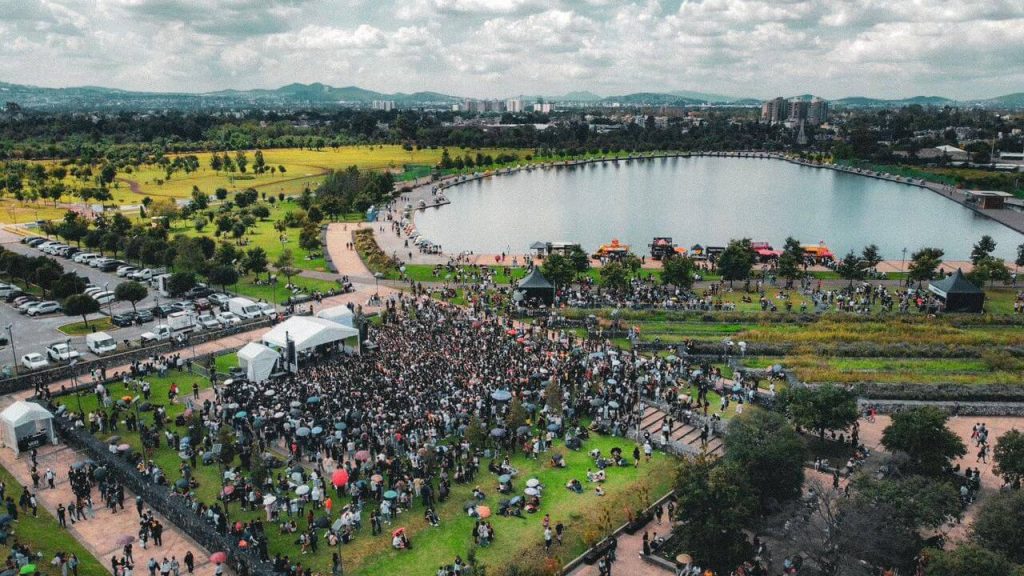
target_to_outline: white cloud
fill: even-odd
[[[924,93],[963,98],[1018,92],[1024,79],[1024,3],[1019,0],[669,0],[409,0],[390,2],[363,0],[0,0],[0,80],[55,86],[103,84],[132,89],[198,91],[318,81],[336,85],[359,85],[382,91],[432,90],[486,98],[518,94],[554,94],[585,89],[603,94],[682,89],[761,97],[809,92],[834,97],[855,94],[895,97]]]

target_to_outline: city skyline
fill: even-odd
[[[810,93],[831,99],[854,95],[889,99],[931,94],[962,100],[992,97],[1022,91],[1024,66],[1015,48],[1024,42],[1024,6],[1011,2],[972,3],[925,0],[904,6],[861,0],[827,4],[820,1],[777,3],[749,0],[655,1],[626,5],[602,0],[538,2],[531,0],[416,0],[398,5],[347,2],[343,11],[337,3],[320,0],[268,0],[255,9],[238,0],[115,0],[99,2],[72,0],[30,0],[6,3],[0,35],[0,81],[51,87],[91,85],[142,91],[205,92],[227,89],[274,88],[294,82],[354,85],[386,93],[428,91],[475,98],[507,98],[518,94],[556,96],[578,90],[604,95],[688,90],[759,99]]]

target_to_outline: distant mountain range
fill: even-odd
[[[464,101],[463,97],[432,92],[396,93],[382,93],[354,86],[336,87],[320,83],[305,84],[295,83],[273,89],[227,90],[202,93],[170,92],[139,92],[91,86],[60,88],[49,88],[0,82],[0,107],[6,102],[14,102],[26,109],[96,110],[111,109],[237,109],[253,107],[282,108],[310,106],[365,106],[376,100],[390,100],[401,106],[445,107]],[[603,97],[588,91],[572,91],[561,96],[545,97],[544,101],[587,103],[598,105],[643,106],[689,106],[709,104],[756,106],[762,99],[725,96],[720,94],[680,90],[669,92],[643,92]],[[1024,108],[1024,92],[987,99],[958,101],[936,96],[921,96],[892,100],[861,97],[848,97],[830,101],[837,107],[897,107],[911,105],[972,105],[996,108]],[[795,96],[808,99],[811,95]]]

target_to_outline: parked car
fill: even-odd
[[[31,244],[34,242],[40,243],[45,241],[45,238],[37,236],[26,236],[19,241],[23,244],[33,245]]]
[[[129,265],[120,265],[116,270],[116,275],[119,277],[125,277],[139,270],[137,267]]]
[[[90,260],[101,257],[100,255],[95,253],[87,252],[81,252],[77,254],[72,258],[72,262],[87,264]]]
[[[77,254],[82,252],[81,248],[75,247],[70,247],[62,252],[61,256],[66,258],[71,259]]]
[[[269,318],[274,319],[278,316],[277,312],[272,304],[264,302],[257,303],[260,307],[264,315]]]
[[[58,343],[55,343],[49,346],[46,351],[49,359],[56,362],[69,361],[80,357],[80,353],[65,342]]]
[[[150,310],[141,309],[135,312],[136,319],[139,324],[149,322],[154,320],[154,316]]]
[[[9,292],[4,298],[5,302],[12,303],[19,298],[26,296],[26,295],[21,289],[16,289]]]
[[[207,297],[213,293],[210,289],[204,286],[195,286],[185,293],[184,296],[189,299],[194,299]]]
[[[97,301],[100,305],[106,304],[112,302],[115,298],[115,294],[110,291],[102,291],[92,295],[93,299]]]
[[[98,268],[100,271],[110,273],[108,272],[113,272],[120,266],[124,265],[123,261],[118,260],[114,259],[116,260],[111,260],[100,265]]]
[[[170,305],[166,304],[162,304],[153,307],[149,309],[149,310],[154,317],[160,318],[164,318],[170,314],[177,312],[182,310],[177,307]]]
[[[93,297],[97,294],[105,291],[103,287],[93,286],[89,286],[82,292],[86,295]]]
[[[26,314],[29,309],[37,305],[40,301],[34,297],[30,297],[32,299],[23,301],[20,305],[17,306],[17,309],[20,314]]]
[[[107,257],[101,257],[90,260],[88,264],[91,267],[95,268],[99,268],[109,262],[114,261],[114,259]]]
[[[212,307],[211,303],[208,299],[204,298],[196,298],[193,302],[194,309],[198,311],[203,311],[210,310]]]
[[[131,312],[114,314],[111,318],[111,323],[116,326],[123,327],[133,326],[136,321],[136,315]]]
[[[211,314],[201,314],[197,319],[197,323],[204,329],[217,329],[221,327],[221,323]]]
[[[153,276],[153,270],[148,268],[144,268],[128,275],[129,278],[140,281],[146,281],[150,280]]]
[[[22,356],[21,361],[22,365],[28,369],[33,370],[47,367],[49,363],[45,357],[38,353],[30,353]]]
[[[235,325],[241,324],[242,321],[240,317],[235,314],[231,312],[221,312],[214,317],[224,326]]]
[[[207,298],[211,303],[223,309],[227,304],[231,297],[229,295],[222,293],[213,293],[207,296]]]
[[[16,309],[25,304],[37,301],[37,297],[27,294],[23,294],[12,299],[12,304]]]
[[[28,316],[36,316],[53,313],[61,311],[61,305],[55,301],[43,301],[45,302],[40,302],[35,305],[30,307],[26,312]]]

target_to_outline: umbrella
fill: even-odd
[[[330,523],[328,518],[326,516],[322,516],[315,519],[315,525],[319,528],[324,528],[328,527]]]
[[[183,450],[178,452],[179,458],[183,460],[187,460],[191,457],[191,453],[187,450]]]
[[[277,393],[272,389],[266,389],[264,393],[265,396],[270,397],[274,396]]]
[[[370,455],[368,451],[364,450],[360,450],[355,453],[355,459],[361,461],[365,461],[369,460]]]
[[[35,564],[27,564],[20,569],[19,574],[24,575],[32,574],[36,573],[37,569]]]
[[[524,425],[519,427],[518,427],[516,431],[517,435],[522,436],[528,436],[531,430],[529,426]]]
[[[384,498],[390,500],[396,499],[398,495],[396,491],[390,490],[389,490],[384,493]]]
[[[297,401],[291,401],[289,405],[290,408],[299,408],[301,407],[301,403]]]
[[[219,551],[212,554],[209,559],[215,564],[220,564],[225,562],[227,558],[227,554],[223,551]]]
[[[523,499],[519,496],[514,496],[509,500],[509,504],[513,506],[518,505],[522,500]]]
[[[548,430],[552,432],[556,432],[560,429],[560,425],[556,423],[552,423],[547,426],[547,430]]]
[[[311,433],[313,436],[317,436],[323,433],[323,428],[319,426],[316,426],[311,429]]]
[[[490,434],[494,437],[499,438],[504,437],[506,434],[506,430],[501,428],[496,428],[491,430]]]
[[[393,537],[398,536],[405,532],[405,527],[401,527],[393,531]]]
[[[477,512],[480,518],[485,519],[491,516],[491,509],[487,506],[477,506]]]
[[[132,543],[136,540],[134,535],[123,535],[117,539],[116,544],[122,547]]]
[[[309,404],[319,404],[320,402],[320,397],[318,396],[311,396],[305,401]]]
[[[0,516],[0,525],[4,525],[8,524],[13,521],[13,517],[10,515],[6,515]]]
[[[230,485],[225,486],[222,492],[226,495],[231,495],[235,491],[235,487],[236,486],[228,484]]]
[[[266,506],[273,505],[276,501],[277,500],[276,496],[272,495],[266,495],[263,500],[263,505]]]
[[[119,445],[118,444],[117,449],[118,451],[123,452],[130,451],[131,447],[128,443],[123,443]]]
[[[298,484],[302,483],[302,473],[300,472],[293,472],[290,477],[292,481],[296,484]]]
[[[243,410],[244,411],[239,411],[235,413],[234,418],[237,419],[243,419],[247,417],[247,412]]]
[[[180,478],[175,482],[175,486],[180,489],[185,489],[189,487],[189,483],[186,479],[182,478]]]
[[[375,482],[379,483],[383,481],[383,477],[379,474],[374,474],[371,476],[371,480]]]
[[[527,495],[528,496],[537,496],[538,492],[536,488],[526,488],[523,493]]]
[[[778,373],[783,371],[783,367],[779,364],[776,364],[772,366],[772,371]]]
[[[507,390],[495,390],[491,395],[492,399],[499,402],[503,402],[508,401],[512,398],[512,394]]]
[[[296,431],[296,435],[300,437],[306,437],[310,435],[311,430],[307,427],[301,427]]]
[[[604,404],[604,400],[600,398],[594,398],[590,400],[590,405],[593,407],[599,407],[603,405]]]
[[[618,402],[616,401],[610,401],[608,404],[609,408],[614,409],[618,409],[620,406]]]
[[[335,520],[333,524],[331,526],[332,531],[338,532],[337,531],[341,530],[343,523],[341,519],[340,518],[336,520]]]
[[[607,384],[612,385],[616,385],[617,383],[618,382],[614,379],[608,379],[606,382]]]
[[[535,478],[531,478],[526,482],[527,487],[531,488],[535,488],[540,485],[540,484],[539,480]]]
[[[227,404],[226,408],[230,410],[236,410],[239,408],[239,404],[234,402]]]
[[[93,475],[96,479],[101,480],[106,476],[108,472],[105,468],[101,467],[94,470]]]
[[[334,471],[332,475],[332,484],[337,488],[338,488],[347,484],[349,479],[349,475],[347,471],[343,468]]]
[[[506,474],[499,476],[499,482],[503,483],[507,483],[511,481],[511,476],[507,474]]]
[[[666,357],[665,356],[665,360],[669,362],[674,362],[679,360],[680,359],[676,356],[674,355],[670,355]]]
[[[338,431],[343,431],[347,429],[347,424],[344,422],[336,422],[334,425],[334,429]]]
[[[310,492],[310,489],[308,485],[302,485],[296,488],[296,494],[300,496],[304,496]]]
[[[280,411],[273,413],[273,418],[276,419],[280,419],[284,417],[285,415],[285,413]]]
[[[692,556],[688,554],[683,553],[676,556],[676,560],[678,564],[687,565],[692,564]]]

